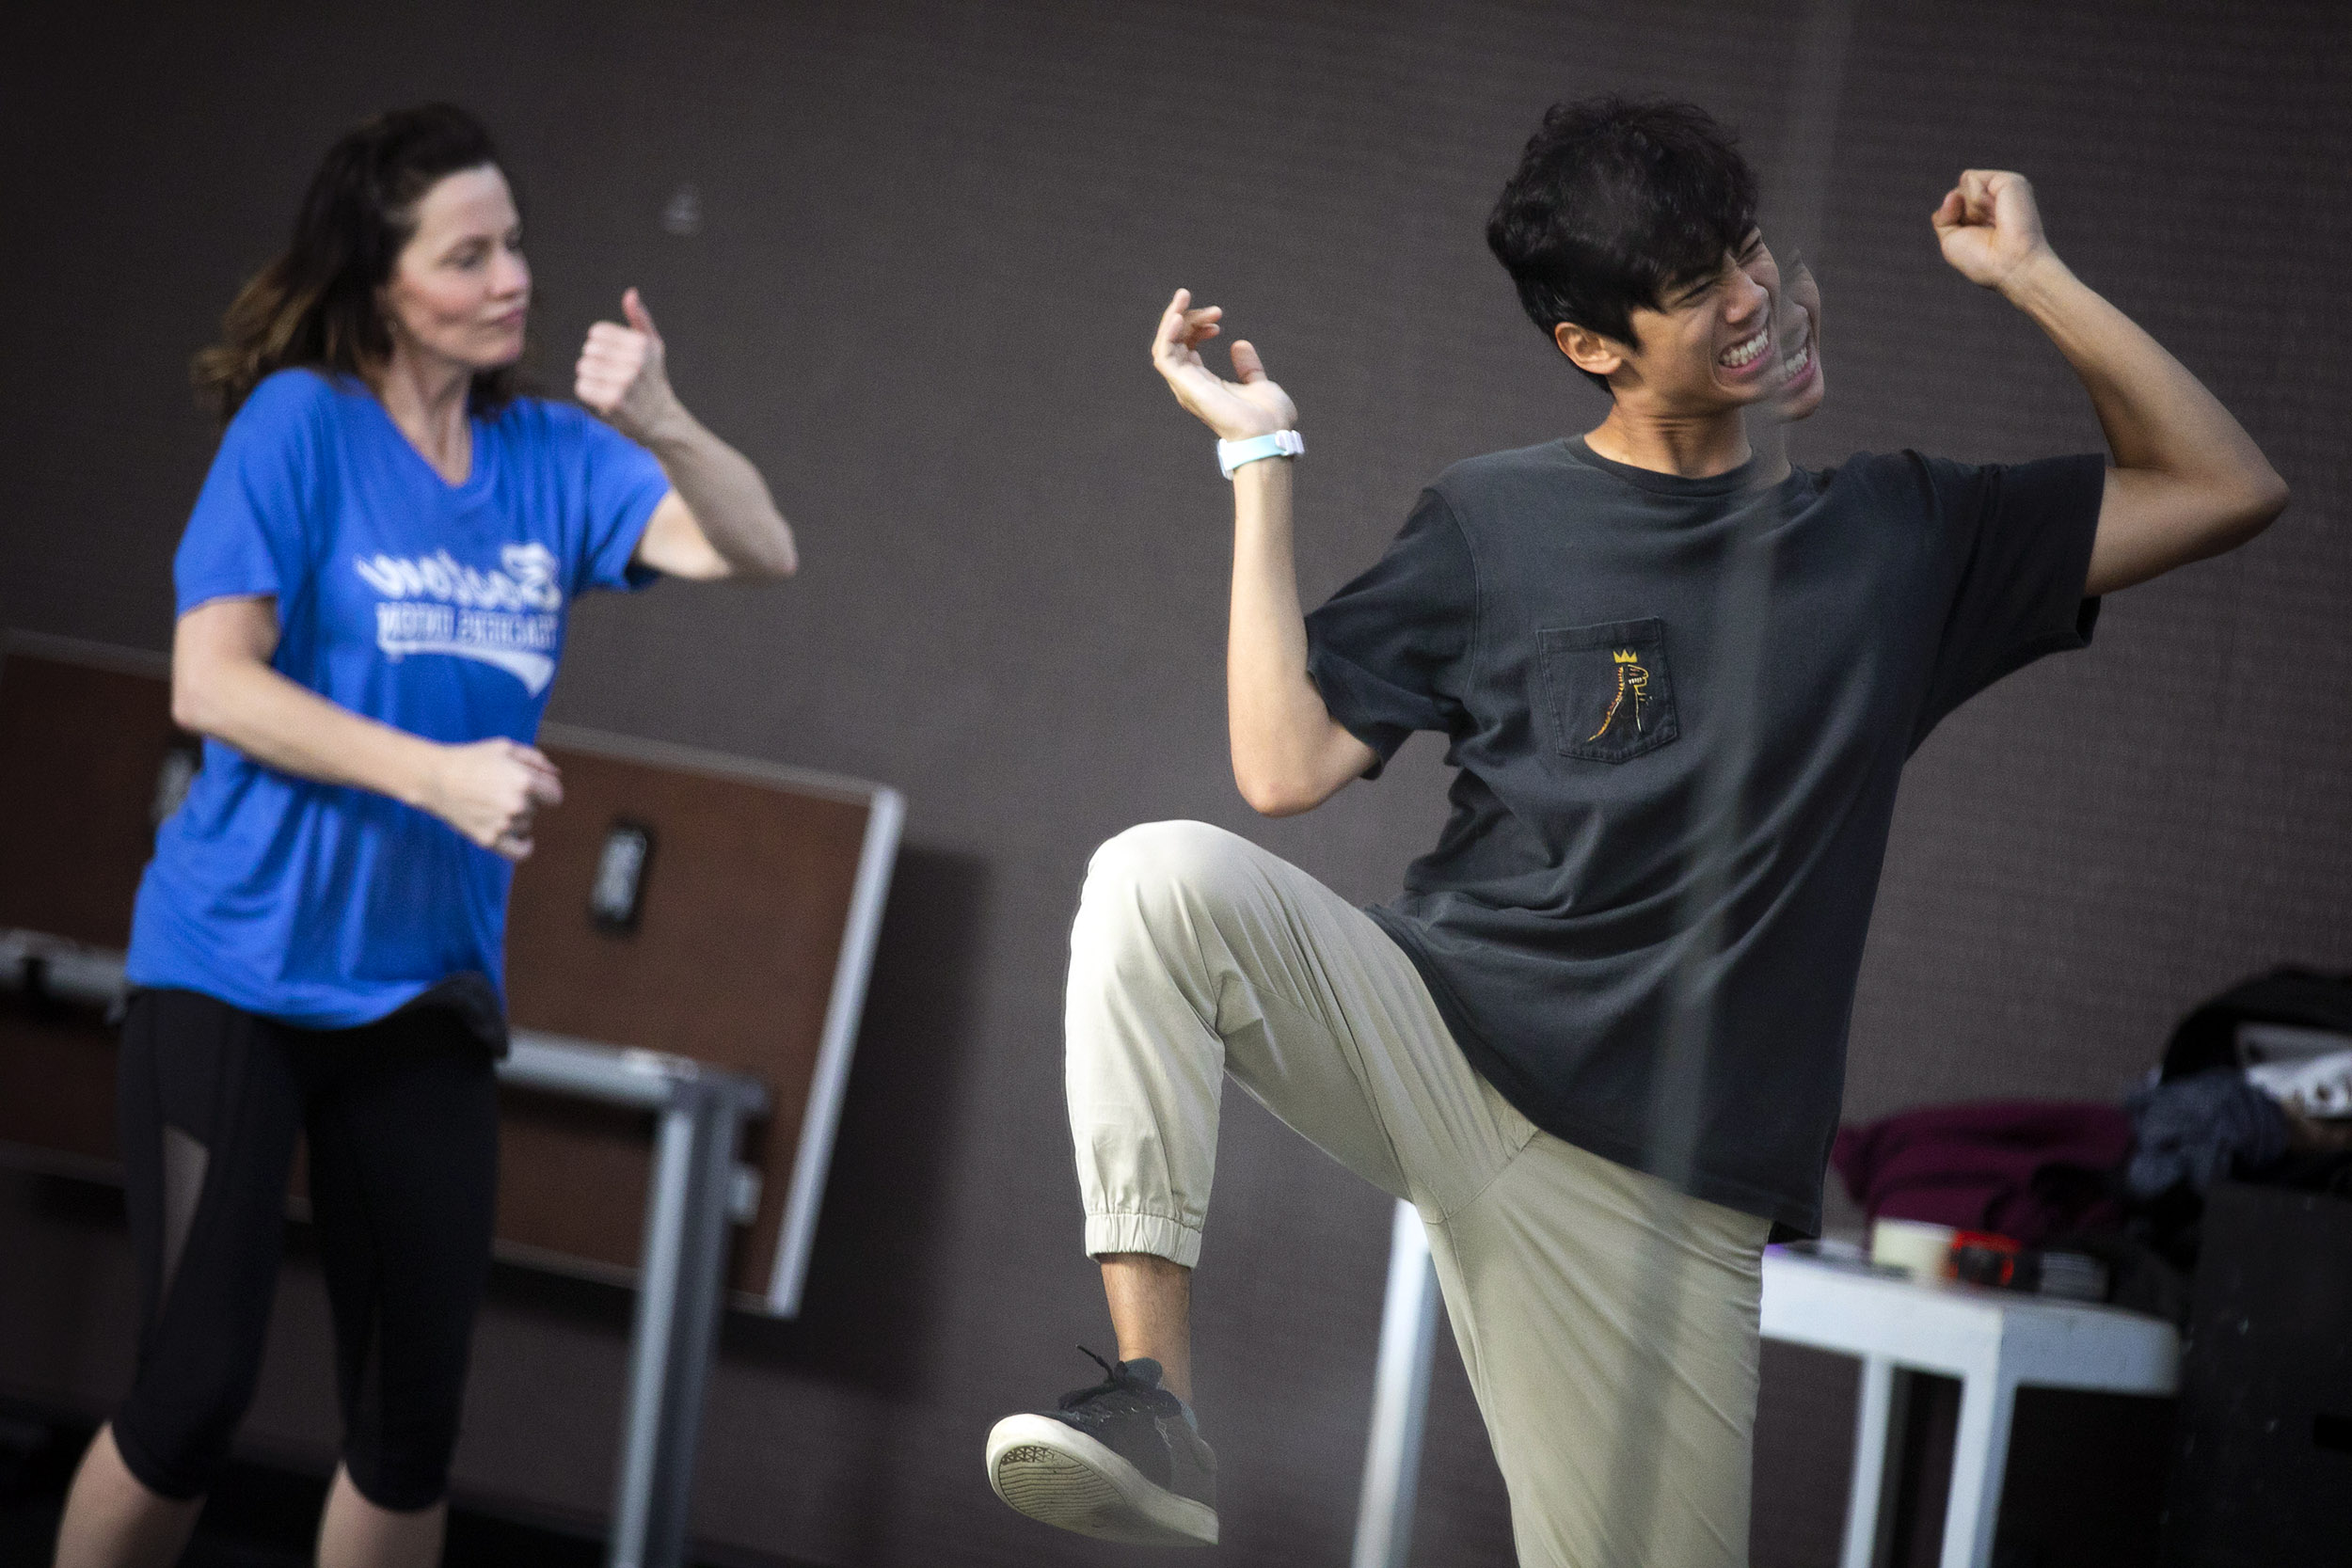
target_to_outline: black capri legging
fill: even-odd
[[[142,1285],[142,1331],[134,1386],[111,1423],[118,1449],[137,1480],[165,1497],[194,1497],[211,1489],[255,1388],[282,1246],[287,1186],[296,1133],[307,1131],[313,1218],[334,1321],[346,1466],[361,1496],[389,1510],[420,1510],[442,1499],[457,1431],[473,1321],[486,1282],[495,1202],[498,1125],[492,1053],[454,1011],[413,1006],[368,1026],[326,1032],[289,1026],[191,991],[151,990],[135,995],[124,1024],[119,1106],[131,1230]]]

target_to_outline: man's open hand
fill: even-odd
[[[2022,277],[2028,266],[2050,254],[2030,183],[2023,175],[2009,171],[1971,169],[1963,172],[1931,218],[1946,261],[1969,280],[1986,288],[2002,289]]]
[[[1239,382],[1223,380],[1205,366],[1198,345],[1219,334],[1220,307],[1189,309],[1189,292],[1179,289],[1160,320],[1152,349],[1152,361],[1181,404],[1223,439],[1238,440],[1295,427],[1297,411],[1288,395],[1269,378],[1256,351],[1247,341],[1235,341],[1230,352]]]

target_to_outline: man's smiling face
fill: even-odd
[[[1670,285],[1655,309],[1636,307],[1630,313],[1635,343],[1616,345],[1623,370],[1612,376],[1621,395],[1635,391],[1657,414],[1704,416],[1746,406],[1771,396],[1782,378],[1782,356],[1774,351],[1774,317],[1781,284],[1777,266],[1759,231],[1751,231],[1740,251],[1725,254],[1712,272]]]

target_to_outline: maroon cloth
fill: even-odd
[[[1865,1125],[1840,1128],[1831,1156],[1851,1196],[1870,1216],[1908,1219],[2002,1233],[2030,1246],[2069,1231],[2120,1223],[2111,1175],[2125,1162],[2133,1143],[2130,1119],[2121,1108],[2105,1104],[2041,1101],[1990,1101],[1922,1108]]]

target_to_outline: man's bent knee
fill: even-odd
[[[1146,909],[1167,898],[1203,894],[1211,895],[1253,850],[1248,840],[1209,824],[1184,819],[1137,825],[1103,843],[1090,861],[1083,904],[1096,904],[1108,897],[1140,901]]]

